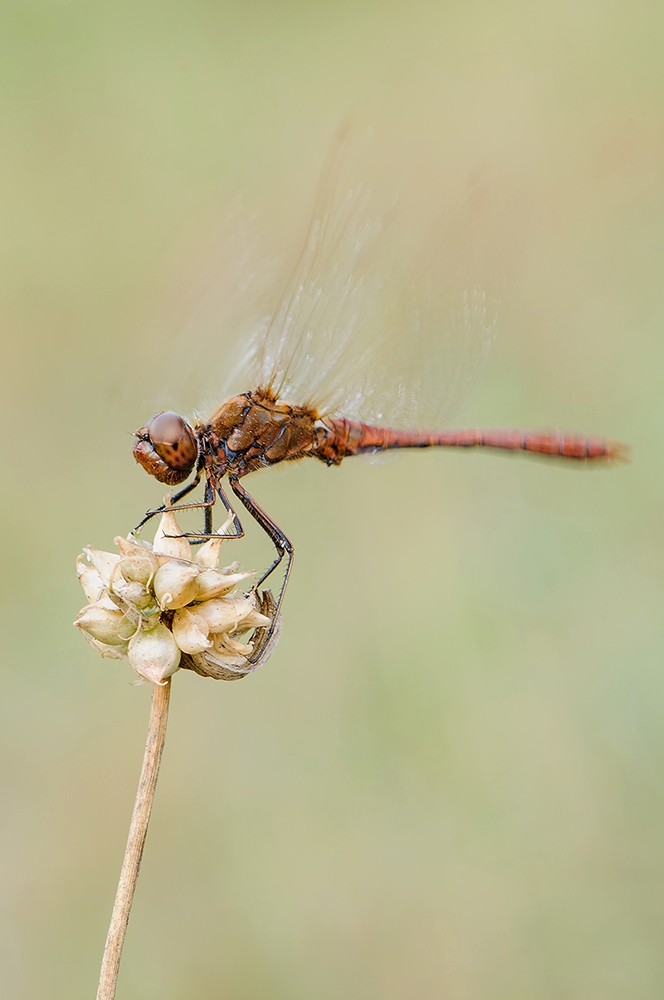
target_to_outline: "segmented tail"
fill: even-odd
[[[329,431],[317,449],[319,456],[334,465],[347,456],[403,448],[449,447],[462,448],[483,448],[540,455],[549,457],[610,464],[629,461],[629,447],[621,443],[594,436],[559,431],[483,429],[432,431],[407,430],[379,427],[339,418],[326,421],[326,427]]]

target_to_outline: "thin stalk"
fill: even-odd
[[[121,872],[104,952],[96,1000],[114,1000],[121,958],[129,917],[142,857],[154,796],[165,738],[169,704],[171,683],[170,678],[162,685],[153,684],[150,718],[144,758]]]

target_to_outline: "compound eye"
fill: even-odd
[[[176,413],[168,411],[156,415],[149,420],[145,426],[145,430],[155,450],[161,459],[172,469],[190,471],[196,462],[198,451],[197,441],[190,426]]]

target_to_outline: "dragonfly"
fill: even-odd
[[[435,236],[404,265],[395,265],[394,202],[376,206],[372,187],[347,171],[348,135],[339,135],[328,157],[299,259],[267,318],[247,341],[236,376],[244,390],[232,394],[207,418],[189,422],[173,411],[158,412],[136,432],[132,455],[160,483],[182,488],[169,498],[168,505],[204,508],[204,531],[186,534],[194,544],[213,536],[213,506],[220,500],[233,526],[233,537],[243,537],[244,529],[224,484],[270,539],[275,551],[273,561],[257,581],[256,590],[284,563],[282,581],[270,628],[248,661],[258,662],[277,622],[293,565],[294,547],[288,536],[245,488],[245,476],[278,464],[312,458],[335,467],[351,456],[430,448],[483,449],[595,465],[627,460],[627,446],[598,436],[549,430],[481,429],[433,429],[422,426],[423,414],[459,400],[481,368],[495,335],[504,278],[494,275],[506,219],[486,208],[487,199],[473,190],[459,210],[448,215]],[[181,503],[203,481],[203,503]],[[164,508],[148,511],[135,532]]]

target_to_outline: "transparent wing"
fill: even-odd
[[[255,383],[292,402],[310,405],[323,414],[336,413],[370,422],[420,426],[438,426],[460,402],[481,371],[496,333],[500,301],[521,246],[514,214],[514,199],[479,175],[466,182],[464,194],[431,220],[431,203],[390,190],[383,170],[366,181],[368,136],[362,143],[343,129],[329,154],[304,246],[279,303],[265,329],[256,333],[246,354]]]
[[[146,380],[144,366],[140,370],[140,387],[133,381],[129,389],[133,395],[150,393],[144,409],[175,409],[183,413],[191,413],[193,403],[198,414],[205,415],[215,409],[224,398],[253,387],[252,356],[265,334],[288,275],[287,255],[270,240],[269,228],[243,198],[237,198],[216,220],[204,222],[210,235],[203,238],[197,232],[191,241],[196,249],[184,266],[178,262],[171,277],[166,300],[141,342],[141,356],[149,358],[152,379]]]
[[[520,201],[487,169],[468,178],[462,169],[457,177],[436,167],[421,181],[421,164],[408,144],[387,151],[370,133],[342,128],[327,158],[311,217],[297,257],[297,212],[287,213],[272,233],[263,208],[260,218],[239,198],[213,227],[215,238],[199,249],[185,281],[179,280],[140,355],[149,357],[153,378],[146,380],[143,365],[130,387],[134,403],[139,396],[146,411],[159,408],[191,413],[192,402],[204,417],[230,395],[261,386],[292,402],[370,422],[417,427],[437,427],[453,413],[481,372],[496,333],[500,304],[520,251],[522,228],[515,207]]]

